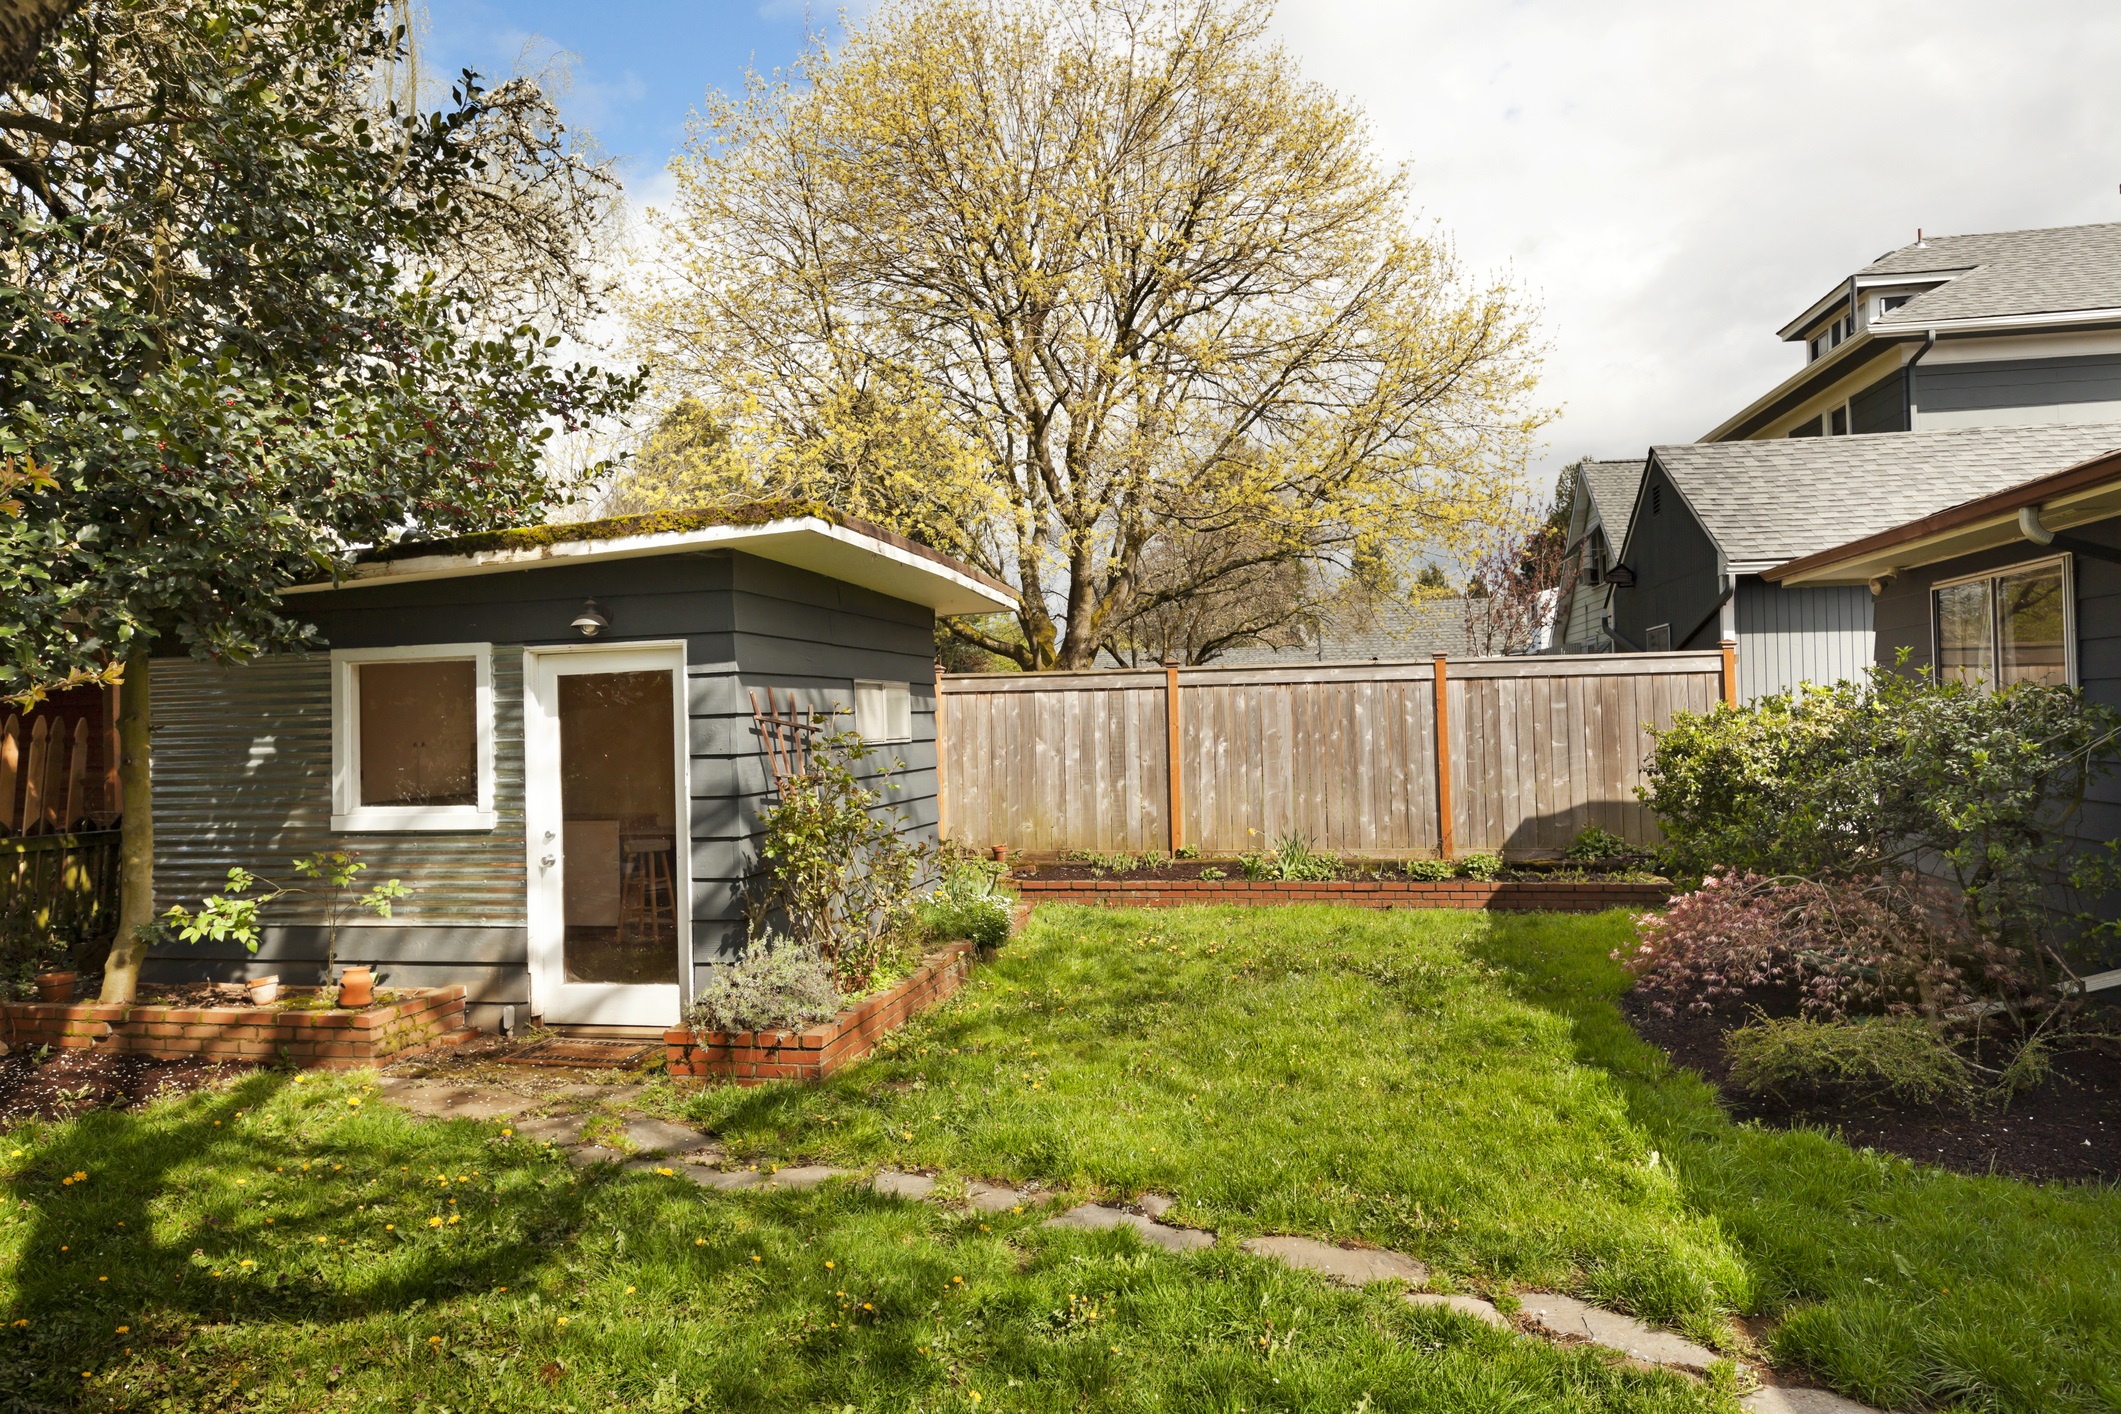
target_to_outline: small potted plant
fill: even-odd
[[[280,979],[276,973],[265,977],[248,980],[245,984],[248,995],[248,1004],[254,1007],[268,1006],[277,1001],[280,989]]]
[[[65,1003],[73,1000],[78,974],[73,970],[47,972],[37,974],[34,980],[38,1001],[48,1003]]]

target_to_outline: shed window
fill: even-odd
[[[490,647],[482,644],[334,653],[334,829],[355,831],[486,829],[493,828],[493,760]]]
[[[1669,651],[1672,647],[1671,627],[1668,623],[1649,626],[1645,631],[1644,647],[1646,651]]]
[[[1937,670],[1942,680],[1988,685],[2027,682],[2067,685],[2075,681],[2072,600],[2068,558],[2017,566],[1939,586],[1932,591]]]
[[[910,683],[899,681],[857,680],[855,684],[856,733],[866,742],[885,742],[908,741],[912,738]]]

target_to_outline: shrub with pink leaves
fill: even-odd
[[[1840,1017],[1853,1014],[1921,1015],[1938,1021],[1990,1001],[2020,1007],[2038,992],[2038,982],[2021,951],[1998,945],[1976,930],[1937,882],[1909,872],[1885,871],[1855,878],[1823,880],[1743,874],[1711,874],[1698,890],[1675,899],[1665,913],[1639,917],[1637,949],[1613,953],[1636,977],[1652,1008],[1668,1016],[1679,1008],[1705,1013],[1756,988],[1792,988],[1806,1014]]]

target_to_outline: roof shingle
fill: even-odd
[[[1966,271],[1941,286],[1916,296],[1874,327],[1929,324],[1963,319],[2121,308],[2121,222],[1932,238],[1891,252],[1857,272],[1859,276],[1913,275]]]
[[[1853,541],[1956,504],[2058,471],[2121,447],[2121,423],[1953,429],[1946,431],[1655,446],[1651,454],[1719,544],[1734,572],[1750,573]]]
[[[1600,460],[1586,459],[1578,465],[1604,530],[1607,544],[1616,548],[1625,542],[1637,494],[1646,464],[1645,457],[1631,460]]]

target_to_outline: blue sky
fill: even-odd
[[[557,0],[428,0],[430,30],[423,38],[422,69],[427,78],[452,79],[465,66],[497,79],[516,70],[528,45],[536,56],[570,53],[573,84],[563,106],[570,120],[594,133],[604,150],[624,158],[630,184],[637,189],[664,166],[682,138],[686,116],[710,86],[734,91],[748,62],[766,72],[789,61],[801,49],[806,11],[800,3],[761,3],[757,0],[608,0],[587,4]],[[835,21],[836,8],[816,5],[810,12],[820,24]]]

